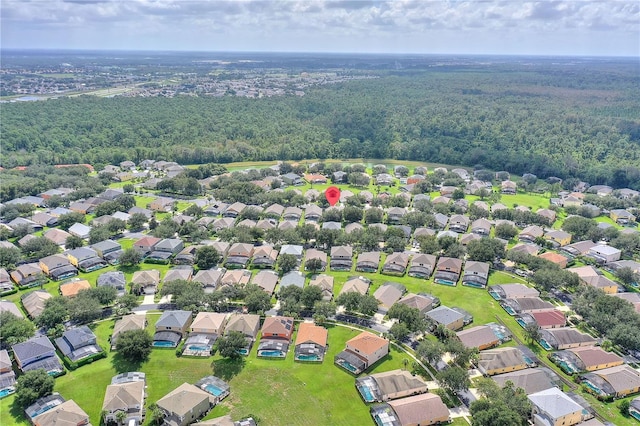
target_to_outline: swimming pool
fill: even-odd
[[[509,315],[515,315],[516,313],[510,306],[506,305],[504,305],[503,308]]]
[[[302,361],[319,361],[320,359],[321,358],[317,355],[313,354],[304,355],[303,353],[303,355],[299,355],[295,358]]]
[[[640,421],[640,413],[634,411],[630,411],[629,414],[633,417],[639,421]]]
[[[455,286],[456,284],[457,283],[449,280],[440,279],[436,279],[435,281],[436,283],[445,285],[450,286]]]
[[[176,343],[170,341],[162,340],[157,340],[159,341],[154,341],[153,344],[154,347],[160,347],[171,348],[176,346]]]
[[[191,351],[206,351],[210,350],[210,348],[206,346],[202,345],[189,345],[187,349]]]
[[[9,387],[1,390],[0,391],[0,398],[3,398],[15,392],[15,388],[11,387]]]
[[[541,339],[540,338],[539,343],[545,350],[549,351],[553,350],[553,348],[545,339]]]
[[[282,351],[278,350],[262,350],[261,352],[260,350],[258,356],[265,357],[285,357],[286,355],[287,354]]]
[[[356,374],[358,371],[357,367],[354,366],[348,362],[344,360],[339,360],[338,364],[342,367],[346,369],[352,373]]]
[[[223,394],[225,391],[212,384],[207,384],[204,388],[207,392],[215,396],[219,396]]]
[[[516,319],[516,322],[521,326],[524,328],[526,327],[526,322],[520,318]]]
[[[489,291],[489,294],[496,300],[500,300],[500,296],[495,292],[491,291]]]
[[[601,394],[603,393],[601,389],[594,385],[592,383],[588,381],[586,381],[582,382],[586,385],[586,387],[597,394]]]
[[[468,282],[463,282],[464,285],[469,287],[482,289],[482,288],[486,287],[483,285],[478,283],[467,281]]]
[[[375,398],[371,390],[368,386],[361,386],[363,387],[359,387],[360,392],[365,402],[371,402],[375,401]]]
[[[243,348],[239,350],[238,349],[238,353],[240,353],[240,354],[245,356],[249,354],[249,350],[247,348]]]

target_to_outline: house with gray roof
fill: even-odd
[[[434,282],[451,286],[455,286],[462,271],[463,260],[456,258],[444,257],[440,257],[436,265]]]
[[[409,268],[408,275],[412,277],[427,279],[430,277],[436,264],[436,256],[429,254],[419,253],[414,255],[411,261]]]
[[[385,313],[401,298],[406,291],[405,286],[399,283],[390,282],[386,282],[375,291],[373,295],[379,302],[379,312]]]
[[[5,268],[0,268],[0,294],[11,291],[13,290],[14,286],[11,280],[11,276]]]
[[[32,423],[37,426],[46,425],[89,425],[89,416],[74,400],[67,400],[37,415],[31,419]]]
[[[440,306],[425,313],[426,318],[433,324],[434,328],[438,325],[442,325],[447,328],[454,331],[461,329],[464,325],[464,314],[445,306]]]
[[[522,298],[537,297],[540,295],[539,291],[534,288],[518,283],[511,284],[504,284],[491,286],[487,289],[492,296],[495,300],[505,299],[515,299]]]
[[[340,291],[339,295],[350,292],[356,292],[362,295],[368,294],[367,293],[371,284],[371,280],[361,276],[357,277],[352,277],[347,280]]]
[[[322,291],[322,300],[327,301],[332,301],[333,297],[334,277],[329,275],[320,274],[313,277],[308,285],[314,286],[318,286]]]
[[[179,265],[168,270],[165,275],[163,282],[167,283],[168,282],[179,280],[186,281],[190,281],[192,277],[193,273],[193,268],[189,265]]]
[[[340,271],[348,271],[352,269],[353,263],[353,250],[351,246],[332,246],[330,254],[330,266],[331,270]]]
[[[359,254],[356,263],[356,271],[367,272],[376,272],[378,269],[380,261],[380,252],[366,252]]]
[[[204,287],[205,293],[211,293],[218,287],[220,283],[222,278],[227,271],[225,268],[214,268],[206,270],[199,270],[196,274],[192,279],[193,282],[198,282]]]
[[[55,375],[62,373],[64,369],[56,353],[55,348],[49,339],[45,336],[38,336],[21,343],[11,346],[17,366],[23,372],[25,372],[42,368],[50,374]]]
[[[48,282],[47,278],[44,274],[38,263],[26,263],[18,266],[9,274],[11,278],[19,287],[24,288],[33,287]]]
[[[405,252],[395,252],[388,255],[385,260],[381,273],[389,275],[396,275],[403,276],[406,270],[409,260],[409,254]]]
[[[569,426],[577,424],[589,419],[594,416],[591,413],[555,386],[548,389],[528,395],[528,399],[532,406],[532,417],[534,425],[538,426],[547,425],[558,425]]]
[[[280,288],[287,287],[293,285],[302,288],[304,287],[305,277],[300,271],[291,271],[283,275],[280,282]]]
[[[420,294],[409,293],[396,302],[397,303],[406,305],[412,308],[417,309],[423,316],[427,312],[436,307],[439,306],[440,302],[438,298],[428,295],[422,293]]]
[[[92,228],[90,226],[82,224],[83,223],[76,223],[69,227],[68,232],[72,235],[76,236],[83,239],[88,239],[89,237],[90,232]]]
[[[484,262],[480,262],[468,260],[465,264],[463,277],[462,282],[463,285],[472,287],[477,288],[485,288],[488,281],[490,267],[489,263]]]
[[[5,391],[2,393],[8,394],[14,391],[13,385],[14,386],[16,382],[16,378],[15,373],[12,368],[12,363],[11,359],[7,350],[3,349],[0,352],[0,391]]]
[[[362,377],[356,379],[356,388],[365,402],[370,403],[387,401],[428,392],[427,384],[423,379],[418,376],[412,374],[408,371],[399,369],[380,373],[377,373]]]
[[[0,300],[0,313],[4,312],[8,312],[18,318],[23,319],[24,317],[23,313],[20,310],[14,302],[6,300]]]
[[[98,256],[102,258],[110,264],[114,265],[118,263],[120,257],[124,252],[121,245],[117,242],[109,239],[96,243],[90,246],[97,254]]]
[[[595,371],[581,376],[582,382],[587,384],[588,390],[600,398],[622,398],[632,394],[640,392],[640,372],[628,365],[624,364]]]
[[[159,270],[153,269],[151,270],[146,270],[138,271],[134,272],[131,282],[134,287],[139,287],[141,293],[150,295],[156,293],[160,280],[160,274]]]
[[[471,227],[471,232],[483,236],[489,236],[491,229],[491,222],[484,218],[479,218],[472,222]]]
[[[478,356],[478,363],[477,363],[479,371],[488,376],[516,371],[525,369],[529,367],[531,362],[526,359],[522,352],[518,348],[512,347],[504,347],[481,351]]]
[[[87,325],[66,330],[60,338],[55,339],[55,343],[61,353],[72,361],[76,362],[80,360],[91,356],[103,352],[102,348],[97,343],[96,336]]]
[[[216,401],[216,397],[197,387],[188,383],[184,383],[177,388],[167,394],[156,403],[165,415],[164,424],[175,426],[186,426],[195,423],[195,421],[207,414],[214,405]]]
[[[596,344],[596,339],[589,335],[581,332],[574,328],[568,327],[562,327],[564,328],[544,329],[540,330],[541,337],[540,341],[545,343],[550,348],[547,348],[543,343],[543,347],[548,350],[551,348],[558,350],[567,349],[585,346],[590,346]]]
[[[123,271],[109,271],[98,276],[97,281],[97,286],[100,287],[106,286],[113,287],[116,289],[118,296],[124,295],[126,291],[126,280]]]
[[[542,367],[536,368],[529,368],[512,372],[495,375],[491,377],[501,388],[505,386],[508,381],[512,382],[515,388],[523,388],[527,394],[531,394],[555,387],[560,388],[562,384],[560,377],[551,369]]]

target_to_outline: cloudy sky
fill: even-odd
[[[1,44],[2,48],[57,48],[80,49],[250,51],[435,53],[640,56],[640,1],[598,0],[551,1],[437,0],[201,0],[0,0]]]

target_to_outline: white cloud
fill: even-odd
[[[208,49],[213,44],[229,50],[272,50],[373,51],[380,50],[459,53],[608,54],[639,55],[640,7],[637,1],[591,1],[587,0],[523,2],[515,1],[398,0],[394,1],[352,0],[103,0],[3,0],[0,7],[3,45],[8,47],[111,48],[172,49]]]

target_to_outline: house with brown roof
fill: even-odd
[[[34,426],[72,425],[90,425],[88,415],[74,400],[68,400],[32,418],[32,422]]]
[[[488,287],[488,290],[492,297],[497,300],[504,299],[517,299],[522,298],[537,297],[540,295],[539,291],[534,288],[518,283],[514,283],[512,284],[506,284],[496,285]]]
[[[471,232],[478,235],[485,236],[489,236],[491,229],[491,222],[485,218],[478,218],[472,222],[471,227]]]
[[[406,291],[406,289],[404,285],[397,283],[387,282],[382,285],[374,292],[373,296],[378,300],[379,304],[379,311],[382,313],[386,313],[402,296]]]
[[[136,330],[144,330],[147,324],[146,316],[142,315],[130,314],[131,315],[126,315],[116,321],[114,325],[113,332],[110,338],[111,345],[111,349],[114,350],[116,346],[117,340],[118,335],[125,331]]]
[[[490,267],[489,263],[484,262],[480,262],[468,260],[465,264],[464,270],[464,274],[462,280],[463,285],[472,287],[477,288],[485,288],[488,280]]]
[[[512,195],[516,194],[517,189],[517,185],[514,181],[506,180],[501,183],[501,190],[502,194],[505,194]]]
[[[346,342],[346,348],[335,357],[334,363],[351,373],[357,375],[371,366],[389,353],[389,341],[370,332],[364,331]]]
[[[628,211],[623,209],[612,209],[609,215],[611,219],[615,222],[620,225],[627,225],[632,223],[636,221],[636,217]]]
[[[429,393],[426,393],[399,399],[386,403],[392,410],[399,422],[398,425],[433,425],[450,423],[450,414],[447,407],[438,395]]]
[[[515,388],[522,388],[528,395],[554,387],[560,387],[562,382],[559,376],[551,369],[544,367],[542,368],[529,368],[512,372],[495,375],[491,377],[501,388],[505,386],[508,381],[512,382]]]
[[[47,282],[47,278],[44,274],[38,263],[30,263],[26,264],[20,265],[9,274],[12,280],[21,288],[33,287]]]
[[[436,257],[430,254],[418,253],[420,254],[415,254],[411,260],[411,263],[409,267],[408,275],[412,277],[427,279],[430,277],[436,264]]]
[[[396,252],[389,254],[386,258],[381,272],[382,274],[403,276],[405,272],[409,261],[409,254],[402,252]]]
[[[325,271],[327,264],[327,255],[325,252],[315,249],[310,249],[306,251],[305,262],[305,270],[309,270],[308,265],[309,260],[319,259],[321,267],[317,271]]]
[[[566,327],[566,319],[563,312],[556,309],[544,309],[522,314],[518,316],[519,321],[518,322],[525,325],[532,323],[543,329]]]
[[[278,251],[273,246],[267,245],[262,245],[254,249],[252,259],[252,266],[256,267],[265,268],[274,268],[278,255]]]
[[[216,401],[215,396],[193,385],[184,383],[160,399],[156,404],[165,413],[164,424],[175,426],[186,426],[191,424],[208,413],[214,405]]]
[[[581,376],[582,382],[587,384],[588,390],[600,398],[622,398],[628,395],[640,392],[640,371],[626,364],[587,373]]]
[[[570,375],[574,373],[580,373],[590,371],[594,371],[617,366],[624,364],[624,359],[613,352],[608,352],[597,346],[586,346],[568,349],[555,352],[549,355],[549,359]]]
[[[53,297],[51,294],[44,290],[36,290],[31,292],[23,294],[21,297],[21,302],[25,310],[31,319],[35,319],[41,314],[44,309],[46,300],[47,300]]]
[[[446,285],[455,286],[462,271],[463,260],[456,258],[444,257],[440,257],[437,262],[434,280],[434,282]]]
[[[324,327],[318,326],[313,323],[304,322],[299,325],[295,343],[295,353],[294,360],[304,362],[322,362],[327,348],[328,331]]]
[[[359,255],[356,262],[356,271],[367,272],[376,272],[378,269],[380,261],[380,252],[364,252]]]
[[[7,270],[4,268],[0,268],[0,294],[11,291],[13,290],[14,286],[12,282],[11,277]]]
[[[286,357],[293,332],[294,332],[294,322],[292,317],[275,316],[266,318],[262,327],[262,332],[260,342],[257,353],[259,357],[278,358],[282,358]]]
[[[145,236],[136,241],[133,245],[133,248],[144,257],[154,251],[155,245],[159,243],[162,239],[150,236]]]
[[[521,297],[523,298],[511,299],[506,299],[502,300],[501,305],[510,315],[513,315],[532,312],[540,310],[546,310],[553,309],[554,305],[549,302],[545,301],[538,297]]]
[[[478,358],[478,369],[484,374],[490,376],[497,374],[507,373],[519,370],[526,369],[528,365],[522,353],[519,349],[512,347],[505,347],[486,350],[479,353]]]
[[[568,262],[568,258],[560,254],[550,251],[548,251],[538,255],[541,258],[553,263],[562,269],[566,268]]]
[[[349,292],[357,292],[363,295],[367,294],[371,281],[361,276],[359,277],[353,277],[347,280],[341,290],[339,295]]]
[[[408,293],[403,297],[395,303],[403,304],[416,309],[423,315],[438,305],[439,305],[439,299],[432,297],[428,297],[424,294],[420,294]]]
[[[485,325],[481,325],[463,330],[456,333],[456,336],[465,347],[470,348],[478,348],[480,351],[494,347],[500,344],[500,340],[493,331],[491,327]]]
[[[322,300],[327,301],[332,301],[333,297],[334,277],[329,275],[324,274],[320,274],[313,277],[310,281],[309,285],[314,286],[318,286],[322,291]]]
[[[286,221],[299,221],[302,216],[303,212],[300,208],[293,206],[292,206],[285,208],[285,209],[283,213],[283,219]],[[309,219],[308,217],[307,220]]]
[[[340,271],[348,271],[352,269],[353,263],[353,250],[351,246],[332,246],[330,254],[330,266],[331,270]]]
[[[138,289],[139,293],[144,294],[151,295],[156,293],[157,291],[160,280],[160,274],[159,270],[153,269],[151,270],[146,270],[138,271],[134,272],[131,282],[134,289]]]
[[[614,295],[618,293],[619,285],[615,282],[605,276],[599,271],[591,265],[586,265],[586,266],[570,268],[567,270],[576,274],[577,274],[582,284],[591,286],[599,289],[610,295]]]
[[[270,295],[272,295],[279,280],[279,276],[276,272],[269,270],[261,270],[254,276],[251,283],[257,285]]]
[[[39,265],[43,273],[47,275],[54,280],[60,280],[72,277],[78,274],[78,270],[73,266],[65,255],[61,254],[57,254],[49,256],[40,259]]]
[[[551,348],[559,350],[575,348],[585,346],[591,346],[596,344],[597,340],[591,336],[585,333],[583,333],[574,328],[564,327],[565,328],[547,329],[540,329],[541,338],[541,342],[544,341]],[[544,349],[551,350],[546,348]]]
[[[79,292],[83,290],[87,290],[91,288],[91,286],[88,280],[76,280],[65,283],[61,284],[59,288],[60,295],[64,297],[69,297],[69,298],[77,296]]]
[[[242,333],[248,341],[244,349],[240,351],[242,355],[248,355],[251,348],[255,340],[260,328],[260,316],[252,314],[232,314],[229,318],[225,328],[225,335],[228,335],[232,331],[236,331]]]
[[[166,197],[157,197],[149,204],[148,208],[153,211],[160,212],[168,212],[173,209],[173,205],[176,200],[172,198]]]
[[[228,268],[244,268],[249,262],[254,252],[254,247],[252,244],[242,243],[234,243],[229,249],[226,260],[225,265]]]
[[[240,285],[240,286],[248,284],[251,278],[252,274],[250,270],[244,269],[233,269],[231,270],[227,270],[223,276],[220,282],[220,287],[227,286]]]
[[[518,238],[521,242],[534,243],[536,239],[544,236],[544,229],[539,226],[535,225],[531,225],[526,227],[519,233]]]
[[[421,377],[410,373],[409,371],[398,369],[380,373],[377,373],[362,377],[356,379],[356,387],[364,401],[368,403],[388,401],[428,392],[427,384]]]
[[[145,379],[118,383],[113,383],[107,386],[104,398],[101,412],[105,423],[113,422],[118,423],[117,418],[121,415],[117,414],[121,412],[125,414],[123,424],[142,424],[144,419],[144,403],[146,398],[145,383]]]
[[[566,231],[560,230],[549,230],[544,234],[544,238],[551,243],[554,248],[562,247],[571,243],[572,235]]]
[[[190,326],[190,333],[203,334],[209,334],[222,335],[225,329],[225,326],[227,322],[227,314],[223,313],[209,312],[199,312],[193,321]]]

